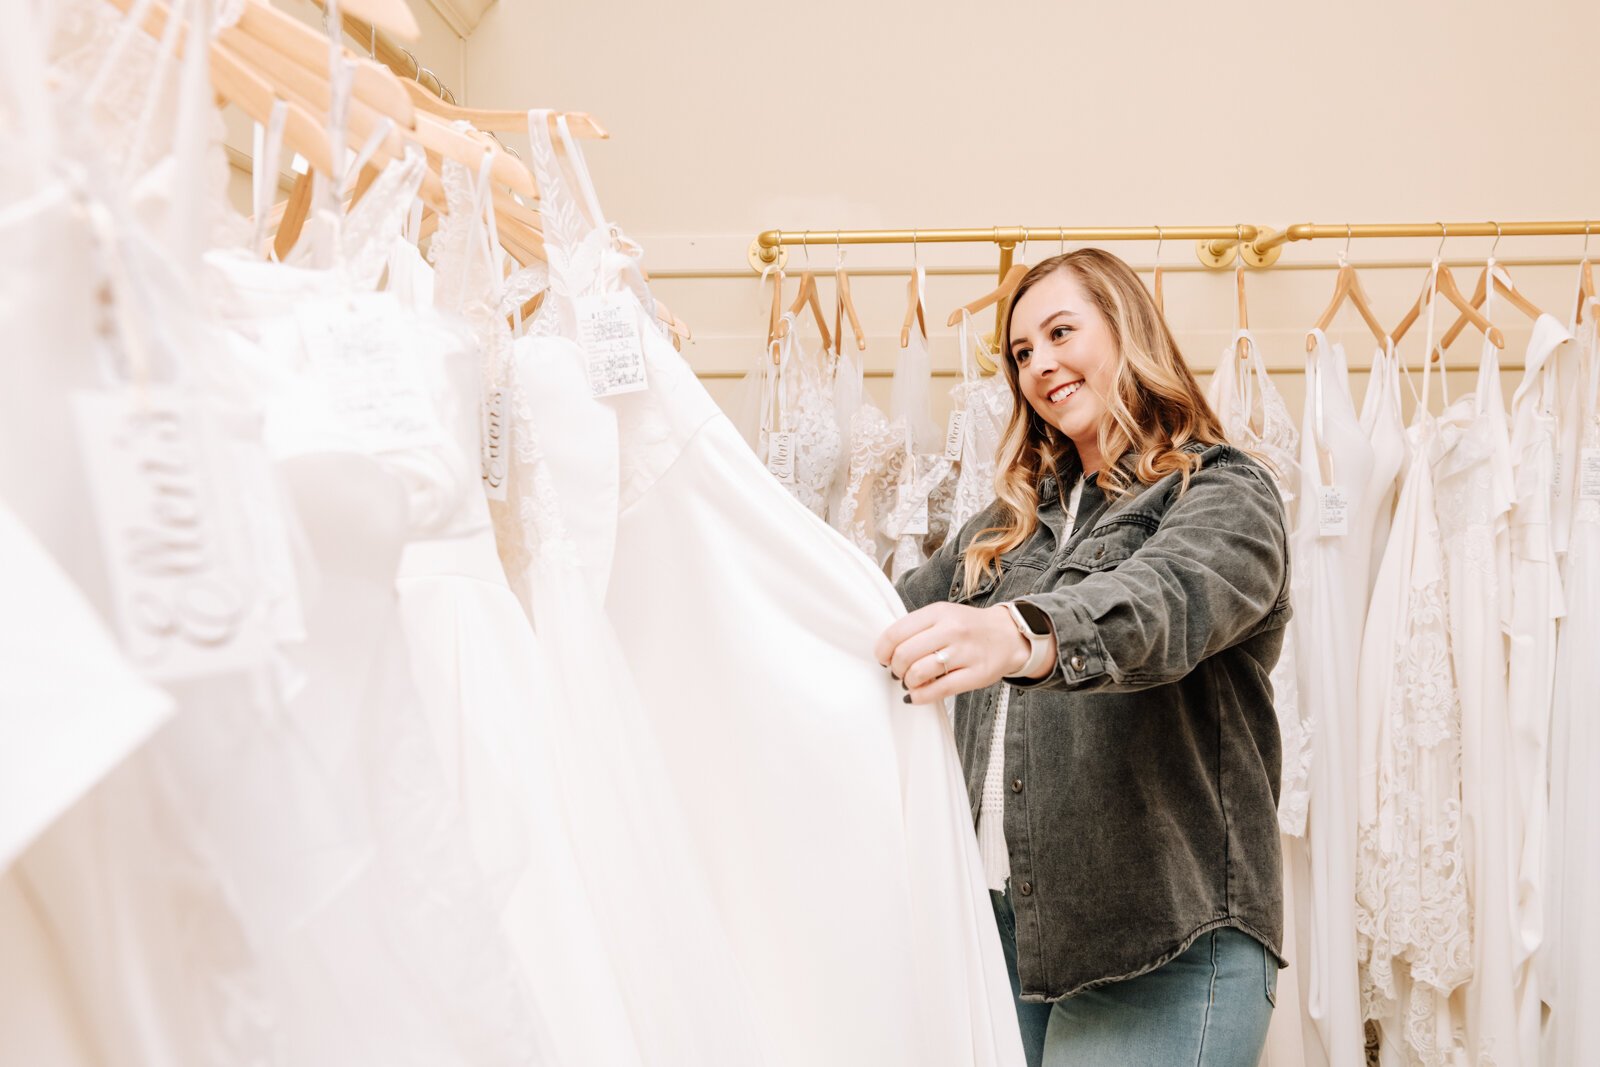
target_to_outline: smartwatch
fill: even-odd
[[[1051,660],[1053,629],[1048,614],[1037,606],[1025,601],[1007,601],[1002,604],[1007,610],[1022,636],[1030,643],[1030,655],[1017,673],[1018,677],[1033,678],[1042,673]]]

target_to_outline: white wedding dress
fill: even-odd
[[[1463,814],[1473,929],[1473,976],[1464,990],[1468,1056],[1503,1066],[1519,1063],[1514,987],[1517,862],[1512,728],[1506,688],[1509,651],[1505,633],[1510,617],[1511,552],[1509,518],[1515,495],[1510,442],[1497,349],[1485,339],[1475,390],[1451,404],[1442,415],[1432,457],[1439,524],[1446,562],[1448,618],[1462,713]]]
[[[1358,690],[1356,923],[1363,1017],[1378,1025],[1383,1067],[1444,1067],[1464,1057],[1464,1022],[1450,997],[1472,974],[1472,938],[1461,797],[1461,713],[1448,618],[1445,562],[1435,507],[1431,453],[1440,429],[1428,406],[1431,370],[1425,370],[1423,391],[1409,435],[1410,456],[1373,593],[1361,647]]]
[[[590,397],[578,352],[552,353],[532,418],[551,485],[574,487],[609,433],[615,445],[617,498],[609,513],[602,493],[584,495],[588,521],[615,524],[615,548],[604,564],[605,608],[665,761],[670,783],[662,797],[680,803],[691,839],[678,863],[704,875],[749,999],[745,1021],[757,1036],[763,1063],[803,1065],[1020,1064],[1020,1039],[949,726],[939,709],[907,707],[870,650],[877,636],[902,610],[887,580],[771,478],[653,322],[652,303],[632,257],[616,250],[571,139],[561,137],[571,176],[551,148],[544,121],[535,117],[533,158],[547,210],[588,210],[585,240],[599,246],[565,282],[628,304],[639,326],[649,388],[602,400]],[[751,1063],[707,1056],[692,1062]]]
[[[1539,959],[1539,990],[1549,1012],[1544,1030],[1541,1063],[1559,1067],[1600,1062],[1600,1015],[1594,1009],[1600,990],[1593,962],[1600,953],[1600,913],[1593,904],[1600,892],[1600,796],[1594,769],[1600,765],[1600,725],[1595,716],[1595,694],[1600,691],[1600,608],[1600,478],[1589,477],[1587,494],[1578,464],[1584,452],[1600,458],[1600,348],[1595,331],[1600,305],[1592,302],[1584,310],[1585,321],[1577,329],[1579,343],[1564,351],[1559,382],[1563,398],[1557,436],[1563,443],[1565,507],[1556,513],[1570,515],[1570,528],[1562,534],[1565,614],[1559,625],[1550,743],[1550,788],[1544,942]]]
[[[1531,1065],[1538,1062],[1542,1007],[1535,961],[1544,937],[1545,862],[1549,803],[1549,737],[1555,676],[1558,618],[1565,613],[1552,529],[1556,466],[1559,351],[1572,337],[1554,317],[1542,314],[1535,322],[1525,355],[1523,379],[1513,395],[1511,448],[1515,495],[1510,520],[1511,564],[1511,615],[1509,633],[1508,699],[1514,755],[1513,860],[1517,869],[1513,961],[1519,1037],[1518,1062]]]

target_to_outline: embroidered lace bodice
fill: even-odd
[[[980,343],[971,337],[970,315],[963,315],[959,331],[963,368],[963,382],[952,390],[953,410],[961,414],[963,428],[961,450],[949,521],[949,536],[954,536],[967,522],[995,499],[995,478],[999,448],[1013,409],[1010,387],[1002,371],[986,377],[977,373],[971,354],[971,344]]]

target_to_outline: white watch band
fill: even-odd
[[[1029,657],[1018,672],[1017,677],[1032,678],[1042,673],[1050,658],[1050,634],[1039,635],[1033,632],[1014,602],[1006,601],[1004,605],[1021,634],[1028,640],[1030,647]]]

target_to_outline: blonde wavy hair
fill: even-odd
[[[1001,443],[996,480],[999,521],[976,534],[964,553],[964,586],[970,593],[987,573],[997,573],[999,556],[1024,544],[1037,528],[1038,488],[1044,472],[1055,473],[1058,460],[1074,451],[1072,442],[1039,417],[1021,391],[1017,365],[1010,353],[1011,322],[1017,302],[1034,284],[1058,271],[1071,272],[1106,323],[1118,349],[1109,395],[1101,396],[1108,413],[1098,432],[1102,465],[1096,483],[1108,492],[1123,496],[1134,487],[1119,462],[1127,453],[1135,454],[1134,474],[1140,484],[1150,484],[1177,472],[1185,489],[1201,458],[1181,449],[1190,443],[1219,444],[1226,440],[1221,426],[1150,295],[1134,271],[1121,259],[1098,248],[1083,248],[1043,260],[1028,271],[1009,300],[999,344],[1005,353],[1002,362],[1015,407]]]

